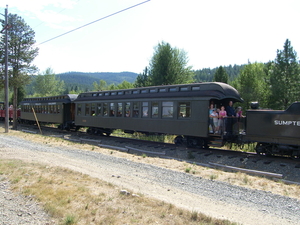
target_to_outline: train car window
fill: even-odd
[[[194,87],[192,87],[192,89],[193,91],[200,90],[200,87],[198,86]]]
[[[57,106],[55,105],[53,105],[53,113],[56,114],[57,114]]]
[[[140,91],[142,92],[140,93],[148,93],[148,89],[144,89]]]
[[[158,114],[159,110],[158,107],[159,109],[158,104],[158,102],[152,102],[152,115],[151,113],[153,119],[154,118],[158,118]]]
[[[138,102],[134,102],[133,105],[133,117],[139,117],[139,115],[140,103]]]
[[[176,92],[177,90],[177,88],[175,86],[174,88],[170,88],[169,91],[172,92]]]
[[[106,96],[109,96],[109,92],[107,92],[103,94]]]
[[[125,95],[131,94],[131,91],[125,91]]]
[[[119,95],[123,95],[125,93],[123,91],[119,91],[118,94]]]
[[[173,117],[174,107],[173,105],[175,104],[172,102],[162,102],[162,117],[165,118],[171,118]]]
[[[180,91],[188,91],[188,87],[180,87]]]
[[[97,110],[96,114],[97,116],[101,116],[101,107],[102,109],[101,103],[98,103],[97,106]]]
[[[95,116],[96,114],[96,103],[92,103],[91,106],[91,116]]]
[[[96,97],[97,95],[97,93],[95,93],[91,96]]]
[[[126,102],[125,105],[125,117],[130,117],[131,107],[129,106],[131,106],[130,102]]]
[[[159,88],[159,92],[166,92],[168,90],[165,88],[161,88],[160,90]]]
[[[110,117],[114,117],[115,115],[115,103],[110,103],[110,108],[109,115]]]
[[[85,116],[89,116],[90,114],[90,105],[91,104],[87,103],[85,105]]]
[[[111,92],[111,95],[117,95],[117,92]]]
[[[135,90],[131,93],[135,94],[139,94],[139,90]]]
[[[179,112],[178,118],[189,118],[191,115],[191,111],[190,102],[179,102],[178,107],[178,114]]]
[[[150,89],[150,93],[156,93],[157,91],[157,89]]]
[[[108,103],[103,103],[103,116],[108,116],[108,109],[109,111],[108,107]]]
[[[82,105],[83,104],[78,104],[77,107],[77,115],[81,115]]]
[[[143,112],[142,117],[144,117],[144,118],[149,116],[149,111],[148,113],[149,107],[148,106],[148,102],[142,102],[142,114]]]
[[[123,113],[123,106],[122,105],[124,104],[120,103],[117,103],[117,117],[122,117]]]
[[[99,93],[99,96],[103,96],[103,93]]]
[[[57,112],[59,115],[60,111],[60,105],[57,105]]]

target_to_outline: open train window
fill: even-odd
[[[97,116],[101,116],[101,112],[102,104],[101,103],[97,103],[96,114]]]
[[[139,117],[139,115],[140,103],[138,102],[134,102],[133,105],[133,117]]]
[[[114,117],[115,115],[115,103],[110,103],[109,114],[110,117]]]
[[[148,89],[144,89],[140,91],[142,92],[140,93],[148,93]]]
[[[152,102],[151,111],[152,118],[158,118],[159,106],[158,102]]]
[[[200,87],[198,86],[196,86],[191,88],[193,89],[191,90],[195,91],[200,90]]]
[[[191,111],[190,102],[179,102],[178,105],[178,116],[179,120],[181,118],[189,118],[191,115]]]
[[[130,108],[131,104],[130,102],[126,102],[125,105],[125,117],[130,117],[131,111],[131,106]]]
[[[77,107],[77,115],[81,115],[82,105],[83,104],[78,104]]]
[[[92,103],[91,106],[91,116],[95,116],[96,114],[96,103]]]
[[[170,101],[166,102],[162,102],[162,117],[165,118],[171,118],[173,117],[174,107],[173,108],[174,103]]]
[[[117,117],[122,117],[123,113],[123,104],[121,103],[117,103]]]
[[[85,106],[85,115],[88,116],[90,115],[90,104],[86,103]]]
[[[148,102],[142,102],[142,114],[143,112],[142,117],[148,117],[149,114],[148,109],[149,111]]]
[[[150,93],[156,93],[157,91],[157,89],[150,89]]]
[[[103,103],[103,116],[108,116],[108,103]]]

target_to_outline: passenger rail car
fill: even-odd
[[[39,122],[46,123],[59,124],[59,128],[68,130],[74,127],[75,113],[75,106],[74,101],[78,95],[72,94],[67,94],[65,95],[56,96],[50,97],[26,98],[21,102],[21,118],[20,122],[25,123],[34,124],[36,121],[36,117]]]
[[[300,102],[294,102],[288,109],[284,110],[247,110],[247,124],[245,140],[249,142],[257,142],[256,151],[259,154],[273,155],[274,154],[283,155],[294,156],[300,157]]]
[[[6,114],[5,109],[5,104],[4,102],[0,102],[0,120],[4,121],[5,119]],[[12,107],[10,107],[9,110],[9,120],[12,121],[13,119],[13,115],[14,111]],[[17,118],[19,118],[21,113],[20,112],[19,108],[17,111]]]
[[[75,101],[76,107],[75,125],[82,127],[88,127],[88,132],[110,135],[116,129],[121,129],[129,133],[138,132],[160,134],[168,134],[179,135],[175,140],[179,143],[184,142],[191,146],[198,146],[202,148],[206,147],[216,138],[209,134],[209,116],[208,107],[212,101],[216,106],[227,105],[229,101],[238,102],[243,101],[235,88],[223,83],[212,82],[210,83],[202,83],[148,87],[120,90],[81,93]]]

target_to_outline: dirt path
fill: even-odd
[[[59,151],[53,152],[46,152],[33,150],[29,147],[28,142],[26,140],[15,143],[13,141],[9,145],[0,142],[0,151],[2,159],[19,159],[28,162],[35,162],[45,164],[51,166],[58,166],[63,167],[92,176],[111,183],[117,185],[122,188],[131,190],[136,193],[143,193],[144,195],[158,199],[192,211],[198,211],[210,216],[217,218],[224,219],[244,224],[300,224],[300,221],[291,221],[269,212],[263,210],[244,207],[239,205],[231,204],[221,201],[222,196],[220,196],[220,201],[206,196],[204,192],[203,195],[194,194],[179,189],[175,186],[168,186],[155,181],[155,177],[152,179],[142,179],[146,176],[152,176],[143,172],[136,168],[132,168],[125,165],[116,165],[107,163],[103,165],[90,160],[83,154],[81,158],[76,158],[71,155],[63,153]],[[50,145],[44,145],[46,149]],[[0,133],[0,140],[3,135]],[[43,144],[39,147],[43,148]],[[127,163],[130,164],[130,159]]]

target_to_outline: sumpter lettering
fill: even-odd
[[[277,125],[282,125],[291,126],[289,125],[296,126],[300,126],[300,121],[288,121],[274,120],[274,124]]]

